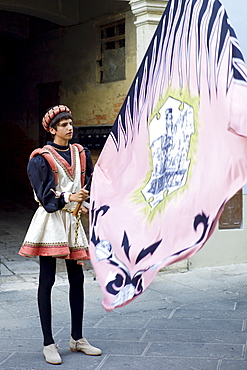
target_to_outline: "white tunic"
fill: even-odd
[[[79,217],[72,216],[72,213],[77,204],[76,202],[69,202],[63,209],[49,214],[41,205],[37,210],[34,215],[28,230],[23,244],[19,253],[25,256],[31,256],[38,255],[59,257],[79,260],[88,258],[88,241]],[[66,192],[77,193],[81,188],[81,170],[79,152],[77,147],[71,145],[71,165],[55,151],[48,150],[55,160],[57,165],[58,175],[58,184],[55,191],[62,192]],[[35,195],[36,202],[38,200],[36,194]]]

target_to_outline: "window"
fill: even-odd
[[[107,25],[101,26],[101,57],[99,61],[100,83],[104,83],[118,81],[125,79],[125,19]]]

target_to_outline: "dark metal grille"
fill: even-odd
[[[100,83],[104,83],[117,81],[126,79],[125,78],[125,21],[123,18],[123,20],[110,24],[101,27],[101,57],[99,61],[100,73]]]

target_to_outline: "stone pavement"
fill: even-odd
[[[59,261],[56,284],[53,290],[53,325],[56,342],[58,343],[63,362],[58,369],[75,370],[79,369],[94,370],[219,370],[247,370],[247,330],[246,326],[247,312],[247,264],[233,265],[225,267],[195,269],[191,271],[175,272],[160,272],[145,293],[129,305],[109,313],[103,309],[101,304],[102,294],[89,263],[85,269],[85,300],[84,335],[93,344],[100,347],[103,352],[102,356],[96,357],[70,352],[68,348],[70,329],[70,316],[68,302],[68,284],[63,261]],[[1,258],[0,293],[0,370],[41,370],[50,369],[55,366],[45,363],[42,353],[42,336],[39,321],[36,299],[39,266],[37,258],[29,259],[20,257],[17,253],[32,215],[33,211],[6,201],[0,208],[0,254]]]

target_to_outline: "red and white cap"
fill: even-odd
[[[53,120],[56,115],[63,112],[67,112],[67,113],[71,114],[71,112],[69,108],[67,106],[63,105],[56,105],[48,110],[42,120],[42,124],[45,130],[49,132],[49,129],[51,121]]]

